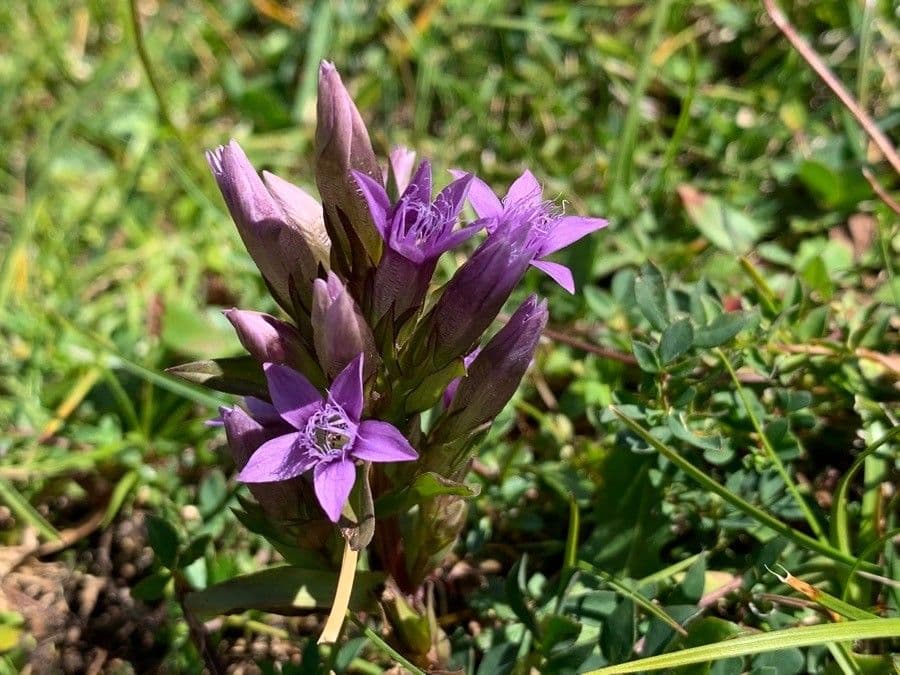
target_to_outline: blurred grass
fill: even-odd
[[[612,227],[566,253],[583,293],[564,297],[535,275],[526,283],[551,296],[553,323],[577,327],[605,346],[629,350],[632,332],[646,330],[619,307],[614,274],[653,259],[670,278],[686,284],[705,277],[727,296],[772,303],[798,276],[823,312],[809,318],[864,330],[863,307],[897,303],[898,221],[860,175],[865,165],[895,194],[900,182],[870,149],[865,137],[754,4],[727,0],[658,3],[452,0],[278,3],[271,0],[173,3],[133,0],[159,94],[154,94],[134,41],[129,4],[76,0],[0,4],[0,452],[7,515],[0,519],[4,540],[13,545],[27,524],[48,536],[100,507],[177,511],[194,503],[213,466],[228,471],[219,438],[202,425],[218,401],[157,374],[185,359],[233,354],[240,348],[219,310],[233,305],[274,310],[202,164],[202,151],[234,136],[257,164],[312,189],[315,76],[320,57],[336,62],[362,110],[382,157],[396,143],[410,144],[442,168],[467,167],[500,187],[528,166],[571,211],[607,216]],[[900,127],[900,37],[891,3],[826,1],[786,7],[801,30],[895,141]],[[563,407],[538,420],[597,471],[596,410],[636,382],[618,365],[563,348],[546,357],[548,376]],[[844,424],[850,437],[862,423],[845,419],[856,381],[828,378],[809,386],[823,388],[819,423]],[[875,385],[866,391],[896,421],[896,392]],[[898,350],[895,315],[873,348],[888,355]],[[211,574],[220,578],[251,565],[249,553]],[[240,535],[228,532],[221,548],[233,548]],[[877,436],[884,422],[866,422],[867,433]]]

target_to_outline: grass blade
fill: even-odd
[[[875,619],[793,628],[744,636],[721,642],[607,667],[591,671],[586,675],[612,675],[618,673],[639,673],[761,653],[831,643],[867,639],[890,638],[900,634],[900,618]]]

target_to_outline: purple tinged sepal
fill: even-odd
[[[296,313],[293,298],[297,292],[308,300],[310,283],[317,273],[317,266],[322,254],[312,250],[308,242],[321,236],[314,226],[312,234],[305,231],[305,224],[315,219],[315,210],[308,200],[300,199],[299,205],[297,195],[303,191],[271,175],[268,182],[276,187],[276,193],[271,192],[258,174],[237,142],[233,140],[226,146],[221,146],[206,153],[207,160],[246,248],[259,269],[278,303],[290,313]],[[292,213],[285,210],[288,205]]]
[[[350,172],[359,171],[376,181],[381,181],[382,173],[373,150],[366,126],[333,64],[322,60],[319,70],[317,109],[316,148],[316,181],[324,208],[326,226],[332,242],[332,266],[347,277],[362,278],[381,258],[382,242],[375,229],[363,199]]]
[[[467,375],[462,379],[443,417],[435,429],[434,434],[441,442],[461,437],[489,422],[500,412],[514,394],[533,357],[535,350],[548,319],[547,303],[532,294],[517,310],[501,330],[497,333],[468,365]]]
[[[314,283],[311,319],[313,330],[313,339],[319,362],[328,377],[334,377],[361,353],[365,355],[365,367],[364,378],[368,378],[378,366],[379,358],[372,331],[361,314],[355,302],[338,276],[332,272],[328,272],[327,279],[316,279]]]

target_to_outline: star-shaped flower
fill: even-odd
[[[542,188],[532,173],[527,170],[512,183],[503,199],[499,199],[485,182],[477,178],[472,179],[467,198],[480,219],[485,219],[485,226],[490,234],[504,237],[533,254],[531,265],[543,271],[570,293],[574,293],[574,281],[570,270],[565,265],[543,259],[608,224],[605,219],[561,214],[555,207],[553,202],[542,200]],[[461,176],[463,172],[453,171],[454,176]]]
[[[332,522],[337,522],[354,484],[356,475],[355,460],[378,462],[411,461],[419,456],[401,432],[389,423],[378,420],[361,420],[363,405],[363,355],[359,354],[334,380],[326,396],[322,396],[304,376],[285,365],[266,362],[264,368],[273,405],[286,431],[263,444],[253,454],[239,475],[239,480],[248,483],[283,481],[312,470],[314,491],[325,513]]]

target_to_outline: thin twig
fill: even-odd
[[[883,133],[874,120],[862,107],[832,72],[817,53],[797,31],[773,0],[763,0],[766,10],[773,22],[789,41],[801,56],[832,91],[856,119],[898,174],[900,174],[900,157],[887,136]]]
[[[554,328],[546,327],[543,332],[545,336],[552,340],[601,357],[630,365],[637,365],[637,360],[630,354],[613,349],[600,346],[572,336]]]
[[[863,175],[869,183],[875,193],[888,207],[896,213],[900,215],[900,205],[886,190],[880,183],[868,167],[864,167],[862,170]]]

